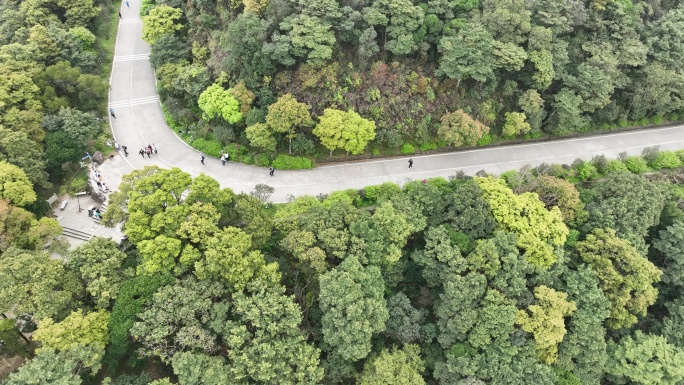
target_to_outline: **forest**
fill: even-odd
[[[106,111],[106,99],[109,88],[108,80],[116,35],[116,6],[110,2],[95,3],[91,0],[2,0],[0,4],[0,160],[20,167],[43,199],[37,199],[28,209],[40,216],[50,209],[44,201],[51,193],[60,189],[64,192],[84,191],[86,187],[85,174],[81,172],[81,158],[96,151],[108,152],[107,140],[112,136],[101,117]]]
[[[680,121],[683,113],[684,5],[674,0],[291,0],[144,0],[142,11],[144,27],[143,37],[151,46],[151,58],[169,124],[197,149],[215,156],[229,148],[235,160],[265,166],[275,160],[279,168],[305,168],[313,166],[302,157],[320,161],[344,158],[409,154],[519,140]],[[240,143],[241,152],[233,151],[232,143]]]
[[[602,156],[570,166],[546,165],[503,173],[499,178],[481,173],[473,178],[457,172],[452,177],[410,181],[401,187],[391,182],[319,196],[301,196],[286,204],[269,204],[268,188],[237,194],[203,173],[194,178],[181,170],[149,166],[125,176],[117,192],[112,193],[103,221],[110,225],[124,221],[127,238],[119,246],[110,239],[94,238],[68,251],[49,226],[21,208],[37,199],[27,176],[18,167],[1,163],[6,170],[2,185],[15,188],[0,190],[0,213],[7,218],[0,233],[0,314],[15,314],[14,318],[0,319],[0,356],[26,356],[27,362],[3,381],[2,385],[92,384],[123,385],[324,384],[397,385],[444,384],[478,385],[681,384],[684,379],[684,198],[683,151],[670,152],[649,148],[640,156],[609,160]]]
[[[268,185],[239,194],[203,174],[194,177],[180,169],[149,167],[131,172],[111,196],[103,222],[110,226],[123,223],[127,239],[120,244],[98,237],[70,250],[44,200],[53,192],[72,193],[86,188],[80,159],[96,151],[107,153],[111,136],[103,120],[120,3],[101,0],[3,0],[0,4],[0,361],[22,357],[24,365],[0,379],[1,385],[224,385],[228,384],[567,385],[682,384],[684,374],[684,153],[647,148],[641,156],[599,157],[566,165],[542,165],[496,176],[483,173],[376,185],[317,196],[293,197],[288,204],[269,204]],[[311,168],[320,160],[413,153],[683,120],[684,5],[675,0],[429,0],[423,2],[408,0],[144,0],[140,15],[168,124],[193,146],[212,156],[229,151],[232,160],[279,168]]]

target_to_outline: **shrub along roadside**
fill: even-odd
[[[281,154],[274,159],[272,164],[274,168],[282,170],[310,169],[314,167],[314,163],[310,159],[302,157],[292,156]]]

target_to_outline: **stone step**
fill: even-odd
[[[93,236],[92,234],[78,230],[69,228],[67,227],[63,227],[63,235],[66,236],[76,239],[86,241],[90,240]]]

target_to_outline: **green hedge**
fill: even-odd
[[[477,141],[477,145],[480,146],[485,146],[490,144],[493,140],[492,136],[489,134],[487,134],[485,135]]]
[[[606,165],[605,168],[604,172],[607,174],[615,173],[620,172],[630,172],[626,165],[621,161],[619,160],[609,160]]]
[[[415,149],[414,146],[408,143],[404,143],[401,148],[401,153],[405,155],[413,154],[415,153]]]
[[[682,161],[676,152],[669,151],[662,151],[658,153],[656,159],[649,165],[653,168],[658,170],[661,169],[672,169],[677,168],[682,166]]]
[[[232,161],[245,163],[244,158],[248,155],[249,149],[248,147],[234,143],[229,143],[224,149],[230,156],[230,160]]]
[[[266,167],[270,165],[270,160],[268,155],[264,153],[260,153],[256,155],[255,155],[253,159],[255,165],[262,167]]]
[[[587,181],[592,180],[598,177],[599,175],[597,168],[589,162],[583,162],[576,167],[577,175],[582,181]]]
[[[307,158],[302,157],[298,157],[282,154],[277,156],[274,160],[272,164],[275,169],[286,170],[306,169],[310,169],[314,167],[313,161]]]
[[[214,139],[196,138],[188,142],[192,147],[205,154],[217,158],[221,156],[223,145],[218,141]]]
[[[625,165],[629,171],[636,174],[640,174],[644,173],[648,171],[648,165],[646,161],[642,157],[638,156],[634,156],[628,158],[624,161]]]

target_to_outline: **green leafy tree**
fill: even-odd
[[[250,236],[241,230],[233,227],[227,227],[208,240],[206,250],[202,259],[195,264],[195,274],[201,279],[219,279],[235,290],[242,290],[251,280],[260,279],[266,283],[275,283],[279,281],[279,274],[277,270],[277,264],[266,264],[263,255],[258,251],[250,250],[252,245]]]
[[[230,124],[234,124],[240,121],[243,117],[240,111],[240,106],[238,101],[229,90],[224,89],[221,85],[215,83],[201,93],[198,100],[198,104],[203,113],[203,119],[209,120],[215,117],[221,117]]]
[[[530,32],[532,27],[531,18],[531,13],[525,1],[521,0],[506,0],[502,1],[492,0],[481,0],[482,12],[482,22],[488,31],[492,32],[495,39],[507,43],[521,44],[527,40],[527,36]]]
[[[410,0],[379,0],[372,2],[371,6],[364,9],[364,19],[370,26],[379,27],[382,32],[383,49],[389,50],[393,55],[407,55],[416,50],[417,46],[413,35],[423,23],[425,12],[420,6],[412,4]]]
[[[135,322],[130,330],[131,336],[142,345],[141,353],[146,356],[159,356],[164,362],[168,362],[177,352],[192,349],[210,354],[216,352],[219,347],[217,333],[208,327],[210,322],[225,322],[225,316],[226,308],[215,303],[215,299],[219,299],[227,294],[222,285],[216,282],[200,281],[190,277],[171,285],[160,288],[146,307],[144,311],[138,314],[139,321]]]
[[[4,79],[0,85],[0,122],[4,127],[13,131],[25,132],[30,139],[40,143],[45,138],[45,134],[40,125],[43,116],[42,107],[38,96],[40,89],[32,80],[33,74],[40,72],[34,63],[21,63],[10,60],[2,60],[0,64],[0,78]]]
[[[652,24],[650,32],[648,35],[648,41],[650,48],[650,53],[658,62],[663,64],[672,69],[678,69],[680,64],[684,58],[684,40],[679,32],[684,24],[684,8],[680,5],[671,9],[661,18]]]
[[[420,355],[420,346],[408,344],[404,345],[402,349],[394,349],[390,351],[386,349],[382,350],[379,355],[366,362],[357,384],[362,385],[424,385],[425,381],[421,374],[424,370],[424,365]]]
[[[451,279],[443,282],[443,291],[439,296],[440,301],[435,305],[435,312],[439,334],[436,339],[445,350],[453,349],[460,344],[466,343],[470,346],[483,349],[496,341],[508,339],[510,334],[514,332],[517,311],[515,303],[498,290],[492,289],[487,289],[487,277],[481,273],[472,271],[465,275],[452,276]]]
[[[5,200],[0,200],[0,251],[4,251],[11,247],[15,247],[27,250],[43,250],[48,246],[53,250],[58,250],[63,243],[59,241],[58,237],[62,232],[62,228],[54,218],[50,218],[44,217],[37,221],[33,214],[21,208],[15,207],[11,205]]]
[[[665,203],[665,194],[661,186],[651,182],[639,175],[628,173],[613,173],[596,182],[592,190],[592,200],[585,203],[589,216],[588,220],[582,228],[584,232],[588,232],[595,228],[612,228],[622,238],[628,241],[640,251],[645,252],[646,248],[644,237],[648,234],[648,229],[659,222],[660,215]]]
[[[83,146],[84,146],[89,139],[94,139],[101,131],[100,125],[93,114],[89,113],[84,113],[75,109],[66,108],[62,108],[59,112],[58,116],[61,120],[62,125],[64,132],[70,140]]]
[[[601,62],[602,66],[583,63],[577,67],[577,75],[565,82],[575,90],[582,101],[580,108],[586,112],[593,112],[598,109],[603,108],[611,102],[611,97],[615,89],[615,78],[617,75],[609,73],[610,69],[603,68],[609,66]]]
[[[512,43],[504,43],[495,40],[493,43],[493,48],[492,52],[497,61],[497,67],[501,68],[507,71],[520,71],[523,67],[525,62],[529,57],[523,48]]]
[[[384,284],[379,268],[373,266],[363,267],[355,256],[346,259],[334,269],[320,276],[320,305],[322,312],[322,323],[323,337],[326,344],[330,346],[330,350],[349,361],[357,361],[366,357],[371,350],[371,339],[373,334],[383,331],[389,315],[383,296]]]
[[[266,124],[275,132],[285,134],[289,141],[289,153],[292,154],[292,139],[297,136],[297,129],[304,127],[310,127],[314,123],[310,115],[310,106],[299,102],[289,93],[279,97],[277,101],[268,107],[268,113],[266,117]]]
[[[638,330],[632,336],[625,336],[617,343],[610,343],[610,360],[607,370],[611,376],[615,376],[619,380],[627,380],[636,384],[676,384],[684,379],[684,350],[680,347],[669,344],[665,338],[657,335],[645,334]]]
[[[389,316],[386,326],[386,333],[390,336],[403,344],[419,342],[423,339],[423,332],[421,331],[427,315],[427,311],[423,309],[420,310],[413,307],[408,297],[403,292],[399,292],[387,299],[387,305]]]
[[[168,273],[172,272],[176,269],[178,260],[182,250],[181,240],[163,235],[160,235],[154,238],[141,241],[137,245],[142,258],[141,264],[137,268],[138,274],[152,275],[158,273]]]
[[[553,65],[553,56],[551,52],[544,50],[540,50],[538,51],[533,51],[529,53],[529,59],[534,65],[536,71],[532,76],[534,87],[539,90],[546,90],[552,83],[555,76],[555,71]]]
[[[176,63],[188,60],[188,50],[184,42],[178,37],[173,34],[164,34],[155,40],[154,44],[151,45],[150,61],[154,69],[165,63]]]
[[[50,187],[45,170],[45,162],[42,157],[42,150],[36,146],[36,142],[29,139],[25,132],[17,131],[11,131],[0,126],[0,161],[5,161],[22,169],[32,184],[43,188]]]
[[[0,257],[0,313],[6,313],[13,309],[17,313],[31,313],[37,319],[63,316],[65,311],[76,303],[76,299],[82,288],[76,276],[64,268],[63,263],[59,260],[51,259],[46,253],[37,253],[31,254],[25,251],[15,249],[4,252]]]
[[[311,344],[307,343],[299,329],[302,319],[300,307],[294,302],[292,297],[285,295],[283,287],[275,286],[267,288],[258,283],[253,286],[253,294],[235,293],[233,297],[234,310],[232,316],[235,321],[226,323],[223,331],[234,378],[240,381],[257,383],[302,384],[312,385],[320,383],[323,376],[323,369],[319,367],[319,359],[320,351]]]
[[[583,102],[582,98],[569,88],[564,88],[555,95],[552,105],[553,110],[551,118],[550,127],[554,132],[562,134],[563,133],[576,132],[586,126],[588,122],[586,117],[580,107]]]
[[[483,198],[481,190],[473,180],[459,183],[454,187],[452,194],[449,194],[444,198],[447,202],[447,206],[444,211],[447,214],[445,218],[451,227],[457,232],[461,232],[465,234],[472,240],[486,238],[493,233],[496,227],[496,223],[491,213],[488,202]]]
[[[682,286],[684,283],[684,223],[680,221],[676,221],[665,229],[660,231],[658,239],[654,240],[652,244],[653,247],[660,257],[658,263],[663,269],[664,273],[662,279],[665,284]]]
[[[511,298],[517,298],[527,293],[527,276],[535,271],[535,267],[521,255],[516,246],[518,237],[513,233],[506,233],[498,230],[490,239],[478,241],[473,250],[466,257],[469,270],[486,275],[490,287]]]
[[[265,75],[271,74],[274,66],[274,61],[265,51],[265,46],[270,35],[269,30],[270,22],[251,12],[243,12],[230,22],[224,31],[215,31],[219,43],[223,50],[225,56],[220,69],[227,71],[233,78],[242,79],[251,87]]]
[[[40,321],[36,330],[33,335],[34,340],[41,342],[42,347],[36,351],[39,353],[45,349],[55,349],[61,351],[67,351],[82,346],[88,346],[92,345],[98,347],[102,352],[109,339],[108,332],[108,325],[110,313],[104,310],[83,314],[83,311],[80,309],[73,312],[62,321],[55,323],[52,318],[46,318]]]
[[[99,358],[101,358],[101,353],[97,347],[93,346],[79,346],[78,348],[69,350],[64,352],[57,352],[53,349],[46,349],[24,365],[18,371],[11,374],[4,380],[3,385],[49,385],[53,384],[68,385],[78,385],[82,384],[81,373],[97,373],[100,367]]]
[[[151,299],[154,294],[160,287],[174,283],[174,279],[170,276],[155,275],[150,277],[146,276],[138,276],[126,281],[122,284],[111,314],[108,327],[109,329],[110,340],[107,349],[107,360],[108,366],[115,368],[120,365],[122,357],[129,353],[131,349],[129,338],[129,332],[135,321],[136,315],[142,311],[144,307]]]
[[[349,153],[356,154],[362,153],[368,143],[375,138],[375,122],[363,118],[357,113],[352,110],[346,112],[330,108],[326,108],[323,114],[319,118],[319,122],[313,130],[313,134],[317,136],[325,147],[329,149],[331,154],[334,149],[342,148]]]
[[[587,219],[588,215],[585,209],[585,204],[581,201],[579,193],[574,185],[566,180],[547,175],[543,175],[515,189],[515,193],[528,192],[536,193],[548,210],[556,206],[561,212],[564,222],[570,226],[575,227],[583,222]]]
[[[607,323],[613,329],[617,329],[629,327],[637,322],[637,316],[645,316],[648,307],[654,303],[657,297],[658,290],[652,285],[659,281],[662,274],[660,270],[638,252],[629,242],[619,238],[613,229],[595,229],[592,233],[587,235],[586,240],[577,243],[577,250],[580,256],[596,273],[601,283],[601,288],[611,304],[611,315]]]
[[[494,63],[491,59],[493,47],[493,39],[490,33],[479,24],[475,23],[468,23],[453,36],[444,36],[440,41],[438,49],[442,56],[439,63],[438,75],[444,75],[452,79],[457,80],[457,88],[462,80],[471,78],[479,82],[484,82],[493,76],[493,67]]]
[[[528,133],[531,129],[530,123],[526,122],[526,117],[524,113],[516,112],[510,112],[505,114],[505,122],[502,131],[502,135],[506,137],[512,137],[523,134]]]
[[[633,119],[641,119],[653,115],[664,115],[680,109],[684,106],[684,101],[679,92],[681,84],[684,84],[684,75],[676,71],[666,67],[660,63],[656,62],[645,65],[640,71],[641,76],[634,80],[634,84],[630,86],[631,92],[630,112]]]
[[[525,113],[531,128],[536,130],[540,128],[545,113],[544,108],[544,101],[540,94],[535,90],[527,90],[518,98],[518,105],[523,112]]]
[[[670,343],[680,347],[684,346],[684,298],[680,297],[672,301],[665,304],[669,314],[663,318],[662,325],[662,334],[668,341]]]
[[[600,287],[600,282],[595,272],[586,265],[581,265],[575,270],[562,266],[560,272],[564,278],[562,290],[568,293],[568,298],[576,303],[577,309],[567,324],[568,333],[558,347],[559,355],[555,365],[567,372],[576,374],[582,384],[600,384],[604,375],[607,358],[606,330],[603,322],[610,316],[610,303],[605,297]]]
[[[367,217],[353,223],[350,229],[351,234],[357,239],[352,239],[352,243],[358,240],[360,253],[359,259],[365,263],[367,261],[378,266],[392,264],[396,262],[401,258],[402,253],[402,249],[406,244],[410,231],[405,214],[396,211],[390,202],[384,202],[378,206],[372,216]]]
[[[247,117],[251,110],[252,102],[255,100],[256,96],[251,90],[246,87],[244,80],[241,80],[230,89],[230,91],[233,95],[239,101],[240,105],[240,110],[243,116],[243,117]]]
[[[299,14],[285,19],[280,25],[280,29],[287,32],[291,52],[293,56],[298,57],[306,58],[307,63],[313,66],[321,66],[332,57],[333,50],[336,40],[332,27],[328,22],[318,17],[304,14]]]
[[[518,237],[517,246],[524,250],[526,259],[536,267],[548,268],[556,262],[557,257],[554,253],[554,248],[562,246],[565,242],[569,231],[567,227],[563,222],[560,210],[556,207],[547,210],[536,194],[532,193],[515,194],[508,188],[503,180],[488,177],[475,179],[482,192],[483,196],[488,202],[493,215],[502,230],[515,232]]]
[[[17,206],[25,206],[28,204],[32,203],[37,199],[31,182],[28,178],[23,170],[16,166],[0,160],[0,199],[6,200],[10,203]]]
[[[378,53],[379,53],[380,49],[376,41],[377,33],[373,27],[369,27],[363,31],[359,38],[358,53],[359,61],[364,67],[372,57]]]
[[[576,309],[575,303],[567,300],[567,293],[559,292],[542,285],[534,288],[534,294],[538,301],[538,304],[529,306],[527,311],[522,310],[518,311],[516,323],[520,325],[522,329],[534,335],[536,348],[540,355],[542,361],[548,364],[554,363],[558,357],[558,345],[563,339],[566,333],[564,318],[570,316]]]
[[[143,25],[143,39],[149,44],[154,44],[158,39],[164,35],[173,33],[183,28],[182,24],[175,24],[182,17],[182,10],[177,8],[173,8],[165,4],[161,4],[151,9],[147,15],[142,17]]]
[[[489,127],[474,119],[462,110],[458,110],[452,113],[448,112],[442,116],[441,121],[437,134],[442,140],[454,146],[473,146],[485,135],[489,133]]]
[[[187,352],[178,352],[173,357],[171,362],[174,372],[178,378],[179,382],[186,385],[219,385],[232,383],[232,377],[230,368],[222,357],[214,357],[199,353]]]
[[[270,151],[274,151],[277,146],[277,141],[268,125],[264,123],[256,123],[245,128],[245,133],[252,146]]]
[[[422,250],[418,250],[411,254],[411,258],[422,267],[422,275],[429,286],[437,286],[449,280],[455,275],[459,274],[466,269],[466,260],[461,255],[459,248],[452,244],[448,231],[444,226],[428,228],[425,233],[425,248]]]
[[[116,243],[109,239],[96,237],[81,245],[68,255],[68,266],[78,272],[85,285],[86,290],[92,297],[97,307],[102,308],[108,308],[111,301],[116,298],[120,288],[124,281],[133,275],[132,269],[124,269],[123,265],[126,255],[118,249]]]

